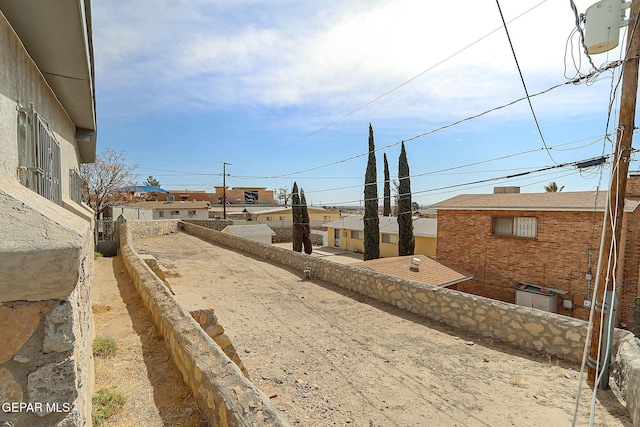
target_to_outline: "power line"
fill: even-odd
[[[502,11],[500,5],[499,0],[496,0],[496,2],[503,24],[505,31],[519,74],[526,96],[532,115],[542,142],[547,154],[555,165],[556,162],[551,155],[548,147],[540,127],[540,125],[534,110],[529,94],[515,51]]]
[[[238,164],[246,163],[252,161],[274,154],[294,145],[320,132],[345,119],[373,104],[381,99],[412,82],[417,79],[470,48],[487,38],[501,29],[503,27],[498,27],[493,30],[433,65],[407,80],[384,93],[354,109],[350,112],[338,118],[326,125],[288,144],[280,148],[255,158]],[[515,21],[548,1],[549,0],[543,0],[509,21],[510,24]]]

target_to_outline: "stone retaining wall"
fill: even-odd
[[[164,284],[135,252],[132,244],[134,237],[152,234],[168,234],[177,231],[179,226],[178,219],[165,221],[129,221],[121,226],[121,253],[125,265],[136,288],[164,338],[169,353],[197,400],[198,404],[204,415],[212,425],[224,427],[229,426],[271,426],[276,427],[288,425],[257,387],[246,378],[238,367],[222,350],[185,309],[181,307]],[[205,228],[191,225],[200,229]]]
[[[541,352],[576,363],[581,363],[587,334],[587,322],[564,316],[493,300],[447,289],[443,289],[381,274],[364,268],[338,264],[323,258],[319,258],[209,230],[189,224],[184,224],[184,231],[200,238],[238,250],[299,271],[302,278],[304,269],[309,268],[313,277],[371,297],[425,317],[475,334],[493,338],[531,352]],[[640,348],[637,340],[631,332],[616,329],[614,339],[612,377],[626,397],[627,411],[636,427],[640,427]]]

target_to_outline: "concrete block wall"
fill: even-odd
[[[285,249],[255,242],[189,224],[184,224],[184,231],[197,237],[263,258],[300,271],[302,277],[304,268],[310,268],[313,277],[371,297],[425,317],[469,332],[499,340],[531,352],[541,352],[577,363],[581,362],[587,334],[587,322],[557,314],[549,313],[447,289],[443,289],[380,274],[366,269],[339,264],[322,258],[317,258]],[[613,378],[625,394],[628,412],[635,426],[640,427],[640,348],[637,340],[631,332],[615,329],[612,366]]]
[[[134,236],[142,236],[152,234],[169,234],[178,230],[179,224],[178,220],[166,221],[131,221],[121,225],[121,253],[125,265],[136,288],[164,338],[168,350],[174,362],[180,371],[186,384],[190,387],[204,415],[212,425],[223,427],[230,426],[266,426],[279,427],[288,425],[257,387],[246,378],[238,367],[222,350],[187,311],[181,307],[164,284],[135,252],[133,245]]]

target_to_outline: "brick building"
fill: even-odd
[[[225,193],[223,186],[216,186],[213,196],[213,204],[222,204],[226,193],[227,204],[252,205],[251,204],[272,206],[275,204],[274,199],[274,190],[268,190],[264,187],[241,187],[227,188]]]
[[[438,232],[437,259],[452,267],[469,272],[475,278],[459,285],[458,290],[511,303],[516,301],[516,286],[521,282],[558,290],[557,313],[586,320],[589,314],[588,307],[595,282],[604,210],[607,198],[607,192],[594,192],[519,193],[517,186],[491,194],[463,194],[433,205],[438,211]],[[640,176],[631,176],[628,182],[623,220],[623,230],[620,244],[622,256],[618,263],[618,294],[619,300],[617,324],[624,323],[631,329],[634,297],[638,296],[640,252]]]

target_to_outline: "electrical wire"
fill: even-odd
[[[242,164],[257,160],[271,155],[286,149],[322,131],[347,118],[371,105],[390,94],[412,82],[470,48],[487,38],[501,29],[503,27],[498,27],[476,40],[462,48],[421,72],[402,83],[382,94],[338,118],[326,125],[280,148],[255,158],[236,164]],[[541,1],[509,21],[510,24],[515,21],[548,1],[548,0]]]
[[[526,96],[535,124],[542,142],[547,154],[553,163],[556,164],[555,160],[551,154],[546,142],[534,109],[529,94],[522,71],[518,61],[516,53],[512,42],[502,10],[500,6],[499,0],[496,0],[496,2],[499,12],[514,59]]]

